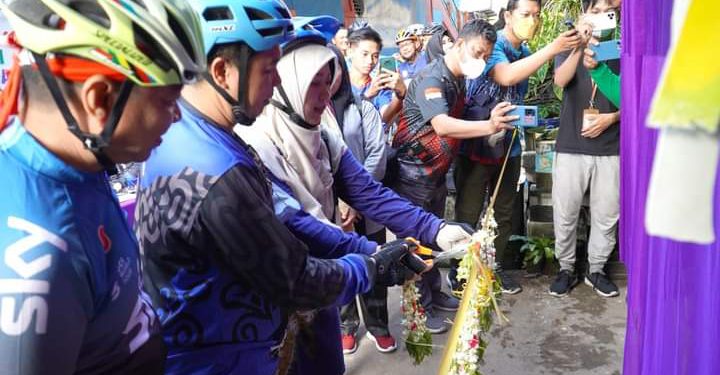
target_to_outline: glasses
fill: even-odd
[[[401,48],[409,46],[413,46],[414,48],[415,42],[411,40],[405,40],[407,41],[403,41],[398,44],[398,47]]]

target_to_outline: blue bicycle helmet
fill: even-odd
[[[332,39],[340,28],[340,24],[339,20],[332,16],[326,15],[322,15],[320,16],[309,16],[311,17],[299,16],[293,17],[292,21],[296,32],[296,38],[301,38],[303,33],[309,26],[322,33],[328,42]]]
[[[293,39],[295,35],[289,11],[283,0],[188,0],[200,19],[206,55],[210,55],[218,46],[235,45],[239,47],[239,58],[234,62],[241,72],[247,72],[252,55],[270,50]],[[235,122],[248,126],[256,120],[246,114],[246,106],[248,102],[248,74],[240,74],[236,99],[223,88],[216,83],[209,73],[205,71],[204,78],[231,106]]]
[[[292,22],[295,32],[295,39],[282,44],[283,53],[286,53],[300,45],[311,43],[325,45],[331,41],[340,26],[340,22],[335,17],[325,15],[321,16],[306,17],[302,16],[293,17]]]
[[[282,0],[189,0],[190,4],[200,16],[206,55],[217,45],[243,42],[255,52],[265,51],[294,38],[294,31],[289,10]]]

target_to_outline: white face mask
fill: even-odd
[[[460,61],[460,67],[463,74],[469,79],[475,79],[479,77],[484,71],[486,66],[486,62],[482,58],[478,59],[472,58],[465,48],[463,53],[464,61]]]

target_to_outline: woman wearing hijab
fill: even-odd
[[[286,51],[276,66],[283,83],[275,91],[271,103],[257,119],[254,125],[244,131],[240,128],[235,128],[244,139],[254,147],[272,174],[289,186],[306,211],[321,219],[337,222],[336,198],[341,198],[365,216],[385,225],[400,237],[414,236],[423,243],[432,245],[441,250],[450,250],[453,246],[470,240],[470,234],[459,225],[448,223],[420,209],[377,182],[351,154],[337,126],[321,125],[321,119],[330,98],[329,89],[335,75],[335,54],[325,46],[316,44],[305,44]],[[344,370],[340,343],[339,318],[336,309],[320,310],[313,321],[314,341],[300,345],[294,368],[295,374],[341,374]]]

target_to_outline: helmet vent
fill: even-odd
[[[54,13],[47,15],[45,22],[43,23],[53,29],[61,30],[65,28],[65,21],[58,15]]]
[[[172,14],[169,10],[166,10],[169,16],[168,19],[168,23],[173,33],[178,39],[182,45],[183,48],[193,61],[196,61],[197,57],[193,48],[190,38],[185,31],[180,25],[178,21]],[[231,12],[229,16],[232,16]]]
[[[282,27],[272,27],[274,28],[270,28],[257,30],[258,32],[261,36],[266,37],[278,35],[283,35],[284,28]]]
[[[69,4],[70,7],[80,13],[106,28],[110,28],[111,24],[110,20],[106,13],[102,8],[97,2],[81,1],[75,1]]]
[[[249,7],[244,8],[247,14],[250,21],[267,20],[272,20],[273,18],[271,15],[261,10]]]
[[[158,46],[153,42],[153,38],[143,29],[136,24],[133,24],[133,28],[135,43],[136,47],[152,61],[164,70],[168,70],[172,68],[172,60],[163,52],[163,49]]]
[[[287,9],[281,7],[277,7],[276,10],[280,13],[282,17],[287,19],[291,19],[291,17],[289,13],[288,14]]]
[[[233,13],[228,6],[219,6],[217,7],[212,7],[206,8],[203,12],[203,18],[207,21],[215,21],[230,20],[234,19]]]

